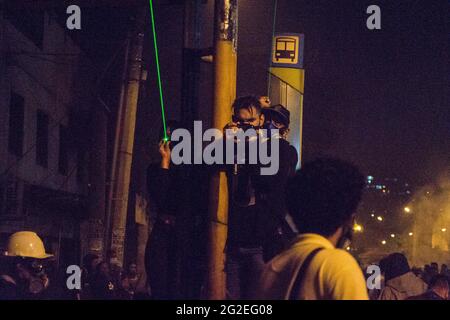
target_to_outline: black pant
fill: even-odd
[[[177,234],[174,226],[166,224],[158,220],[154,226],[148,241],[146,251],[146,270],[148,282],[151,289],[151,294],[153,299],[163,300],[170,299],[174,299],[178,298],[178,293],[179,265],[177,257]]]
[[[228,299],[234,300],[243,299],[247,300],[255,298],[256,290],[263,267],[264,269],[263,252],[262,248],[255,247],[257,248],[237,248],[229,253],[227,253],[226,267]]]

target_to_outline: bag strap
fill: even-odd
[[[297,274],[289,296],[289,300],[297,300],[300,290],[303,279],[308,268],[312,260],[316,255],[319,251],[323,250],[325,248],[320,247],[313,250],[306,258],[302,264]]]

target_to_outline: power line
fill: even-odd
[[[274,6],[273,23],[272,30],[271,49],[269,59],[269,68],[272,62],[272,56],[273,44],[273,40],[275,36],[276,23],[277,9],[277,0],[274,0]],[[271,80],[271,74],[269,71],[268,78],[268,89],[267,96],[269,96],[270,98]]]

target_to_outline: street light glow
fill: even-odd
[[[391,238],[395,238],[395,234],[391,234],[391,236],[390,234]]]
[[[447,229],[446,228],[442,228],[441,230],[442,232],[446,232]]]
[[[404,207],[404,211],[407,213],[410,213],[411,212],[411,208],[409,207]]]
[[[354,232],[361,232],[363,231],[363,227],[360,225],[356,223],[355,222],[353,229]]]
[[[409,232],[408,236],[409,234],[409,236],[413,236],[413,232]]]
[[[386,244],[386,240],[382,240],[381,242],[384,246]]]
[[[383,217],[382,216],[378,216],[377,219],[379,221],[383,221]]]

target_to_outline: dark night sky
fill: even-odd
[[[305,72],[304,129],[304,153],[307,159],[318,155],[327,154],[354,161],[365,173],[377,176],[394,176],[419,184],[430,181],[445,168],[449,170],[450,158],[449,39],[449,1],[288,1],[279,0],[278,4],[276,32],[300,32],[305,34]],[[254,70],[249,58],[254,48],[244,45],[254,39],[270,40],[272,25],[273,1],[242,1],[244,7],[240,14],[240,52],[247,61],[239,61],[240,92],[258,91],[265,87],[265,81],[252,81]],[[366,28],[366,8],[371,4],[380,5],[382,17],[382,30],[370,31]],[[261,18],[249,19],[249,8],[258,8],[257,4],[264,2],[265,10],[264,15],[266,30],[260,24]],[[256,44],[263,50],[269,50],[271,46]],[[269,59],[262,54],[261,59],[263,65]],[[247,84],[247,88],[242,88],[243,83]]]
[[[278,0],[276,32],[296,32],[305,34],[305,66],[306,72],[304,110],[304,154],[306,160],[322,155],[331,155],[353,161],[367,174],[384,177],[397,177],[416,184],[423,184],[434,180],[437,174],[450,168],[450,148],[449,47],[450,25],[448,0],[420,1],[375,1],[357,0],[339,1],[311,0],[305,1]],[[274,0],[239,0],[238,94],[265,93],[267,84],[267,66],[271,43]],[[163,81],[169,118],[176,118],[179,109],[181,84],[182,6],[178,4],[166,4],[170,1],[155,2],[157,28]],[[146,95],[152,102],[157,96],[149,25],[147,37],[146,63],[149,69]],[[382,30],[370,31],[366,28],[366,9],[371,3],[381,6]],[[211,102],[212,79],[211,66],[202,65],[201,104],[208,106]],[[101,25],[97,22],[92,24],[92,30],[97,26],[106,33],[101,38],[106,41],[107,34],[118,30],[117,18],[107,19],[104,11]],[[210,11],[204,18],[202,46],[212,46],[212,19]],[[159,111],[159,105],[155,104],[149,112],[153,122]],[[111,10],[120,16],[124,8]],[[212,7],[211,0],[205,9]]]

